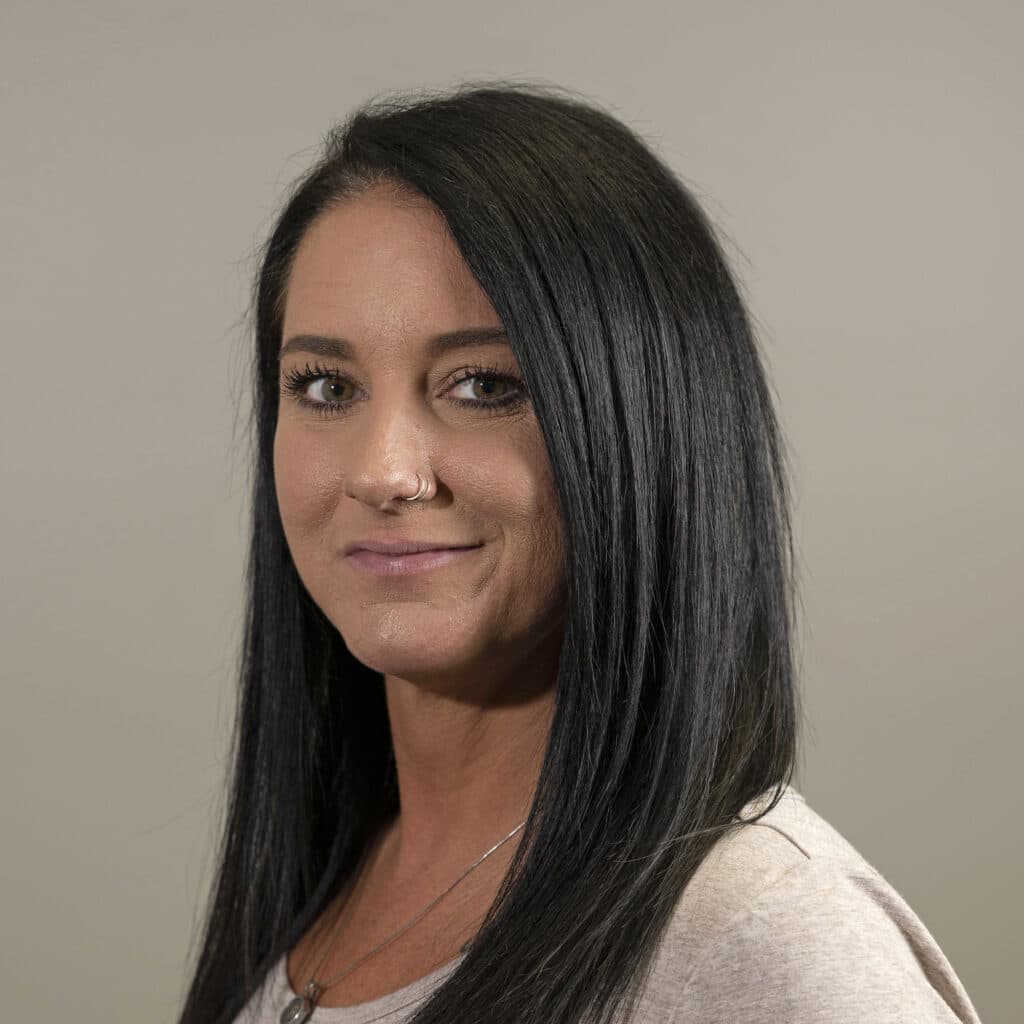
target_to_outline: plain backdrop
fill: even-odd
[[[1007,2],[597,2],[265,3],[5,2],[0,19],[2,106],[2,374],[2,628],[0,988],[9,1020],[172,1023],[185,993],[185,965],[210,880],[232,711],[247,528],[248,339],[243,324],[254,258],[288,185],[310,164],[328,127],[378,92],[501,77],[566,85],[606,106],[642,134],[692,188],[722,233],[753,312],[792,456],[802,607],[800,652],[806,719],[797,783],[807,797],[902,893],[944,949],[987,1024],[1015,1019],[1019,945],[1022,507],[1022,189],[1022,5]]]

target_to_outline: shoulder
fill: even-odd
[[[911,908],[875,868],[790,785],[774,808],[758,821],[727,836],[712,849],[684,893],[671,923],[651,981],[663,988],[656,998],[675,1024],[720,1020],[741,1024],[765,1021],[836,1022],[979,1022],[965,990],[932,935]],[[760,799],[744,809],[744,818],[762,806]]]

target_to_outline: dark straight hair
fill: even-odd
[[[591,102],[556,86],[488,81],[374,98],[329,133],[321,157],[292,189],[263,249],[253,297],[255,319],[252,531],[246,573],[247,601],[227,808],[200,946],[181,1018],[182,1024],[229,1024],[278,960],[300,939],[351,876],[371,836],[398,808],[396,772],[381,675],[358,662],[302,584],[287,547],[275,495],[272,454],[279,398],[278,357],[288,276],[299,242],[318,216],[376,184],[436,208],[506,329],[547,447],[566,531],[568,603],[551,730],[529,818],[497,898],[462,960],[412,1018],[419,1024],[604,1024],[623,1011],[628,1019],[681,893],[715,842],[744,825],[743,806],[768,792],[762,815],[777,803],[794,772],[799,715],[792,644],[795,596],[786,453],[748,315],[711,225],[685,186],[632,129]]]

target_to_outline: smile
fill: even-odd
[[[362,571],[379,576],[401,575],[422,572],[451,564],[481,549],[484,545],[478,545],[473,547],[437,549],[402,555],[390,555],[364,550],[359,550],[345,556],[347,562]]]

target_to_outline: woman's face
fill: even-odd
[[[274,452],[276,492],[288,546],[304,585],[358,660],[375,670],[447,692],[511,695],[509,687],[537,688],[525,663],[560,645],[565,603],[564,535],[546,449],[511,346],[502,338],[446,349],[431,344],[438,336],[460,330],[503,327],[493,307],[470,272],[439,214],[425,202],[413,205],[379,186],[325,213],[310,227],[296,253],[286,296],[280,364],[281,388]],[[377,572],[344,553],[348,544],[367,539],[478,545],[435,567],[409,572]],[[407,503],[400,498],[415,493],[417,472],[432,484],[428,500]],[[509,380],[495,381],[472,371],[476,364]]]

